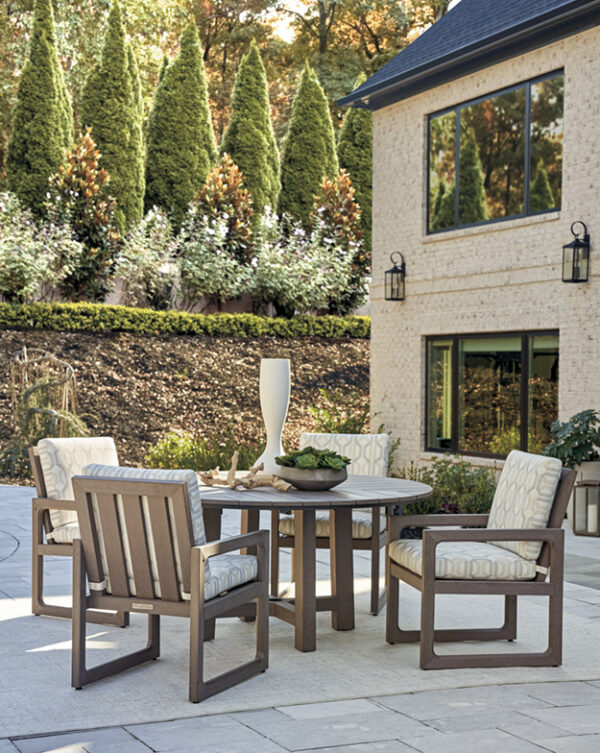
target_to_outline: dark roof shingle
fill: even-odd
[[[367,97],[371,98],[395,85],[399,88],[409,80],[420,76],[424,80],[433,68],[449,67],[465,56],[476,55],[492,44],[497,46],[517,35],[523,37],[529,35],[529,48],[536,46],[534,37],[540,24],[549,23],[563,19],[566,14],[597,10],[600,4],[597,0],[463,0],[347,97],[340,100],[341,105],[357,103]],[[414,93],[410,91],[402,96],[395,96],[396,100]],[[376,109],[377,103],[371,100],[370,105]]]

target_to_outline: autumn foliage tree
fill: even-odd
[[[324,241],[333,245],[341,255],[351,257],[351,272],[348,287],[330,299],[329,305],[330,313],[343,315],[351,312],[365,301],[365,277],[370,272],[369,259],[362,242],[361,212],[350,177],[344,169],[334,178],[324,177],[319,195],[315,199],[311,215],[310,222],[312,228],[321,227]]]
[[[210,170],[205,183],[198,193],[195,202],[200,214],[214,221],[223,220],[227,223],[226,243],[229,251],[239,262],[249,262],[252,250],[252,228],[253,210],[251,194],[245,186],[245,180],[241,171],[226,152],[217,165]]]
[[[119,249],[120,236],[116,221],[116,202],[109,192],[109,176],[107,171],[99,166],[100,155],[89,129],[78,140],[71,151],[67,152],[66,162],[49,181],[50,199],[47,206],[49,218],[57,224],[67,223],[72,229],[75,239],[82,244],[83,252],[72,273],[62,281],[60,288],[62,295],[69,300],[103,301],[109,289]]]

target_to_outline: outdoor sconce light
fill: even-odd
[[[590,238],[587,232],[586,225],[580,221],[576,221],[571,226],[571,231],[575,239],[570,243],[563,247],[563,261],[562,282],[587,282],[589,271],[589,260]],[[583,229],[583,238],[579,237],[580,233],[573,230],[576,225],[581,225]]]
[[[393,264],[392,268],[385,272],[385,300],[389,300],[400,301],[405,299],[405,264],[403,255],[399,252],[395,252],[389,257]],[[400,256],[400,262],[399,267],[397,260]]]

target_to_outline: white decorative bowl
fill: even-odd
[[[278,466],[277,471],[278,476],[291,484],[296,488],[301,490],[316,491],[323,491],[331,489],[340,484],[347,479],[347,469],[338,470],[330,469],[305,469],[294,467]]]

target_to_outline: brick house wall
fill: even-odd
[[[432,458],[425,450],[425,336],[433,335],[555,329],[559,331],[559,417],[563,420],[585,408],[600,408],[600,250],[600,167],[600,28],[596,27],[427,91],[374,112],[373,283],[371,289],[372,311],[371,378],[372,410],[401,443],[396,457],[400,464]],[[556,212],[430,235],[426,233],[427,193],[427,116],[431,113],[550,72],[564,67],[565,81],[562,209]],[[591,237],[590,282],[583,284],[564,284],[561,280],[562,245],[571,241],[570,224],[576,220],[585,221]],[[407,264],[406,299],[402,302],[385,302],[383,284],[392,251],[402,251]]]

